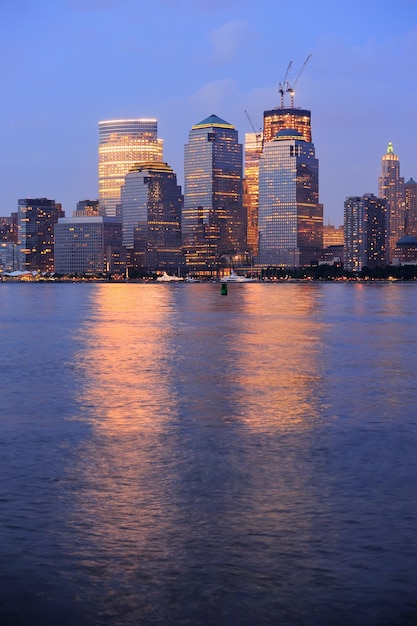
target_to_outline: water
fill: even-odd
[[[227,296],[220,296],[220,285],[76,284],[0,284],[1,389],[0,402],[0,626],[36,626],[261,625],[316,626],[415,625],[417,621],[417,453],[416,369],[417,365],[417,290],[414,284],[230,284]]]

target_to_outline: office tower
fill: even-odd
[[[73,211],[73,217],[91,217],[100,215],[101,211],[98,200],[85,200],[77,202],[77,206],[75,211]]]
[[[121,224],[117,217],[99,216],[79,216],[60,218],[55,226],[55,272],[59,274],[79,274],[94,275],[108,273],[124,273],[124,258],[122,242]]]
[[[415,237],[417,237],[417,182],[411,178],[405,185],[405,235]]]
[[[333,225],[328,224],[323,226],[323,248],[331,246],[343,246],[344,242],[344,230],[343,225],[336,227]]]
[[[260,162],[259,181],[259,254],[256,263],[262,266],[302,267],[318,261],[323,247],[323,206],[319,202],[318,160],[315,156],[314,144],[305,140],[299,131],[292,129],[279,131],[272,140],[265,142]]]
[[[344,237],[345,241],[344,254],[344,264],[346,269],[350,271],[359,271],[366,267],[373,268],[386,266],[388,259],[388,204],[385,198],[378,198],[372,194],[365,194],[361,196],[347,197],[344,204]]]
[[[259,190],[259,165],[262,152],[263,137],[262,133],[257,133],[254,132],[245,134],[245,147],[244,152],[245,156],[244,193],[244,205],[246,210],[247,220],[247,241],[248,249],[253,255],[257,255],[258,251],[258,212]]]
[[[244,252],[246,248],[246,218],[242,198],[242,145],[238,143],[238,133],[234,126],[214,114],[193,126],[189,134],[189,140],[185,147],[184,178],[184,205],[182,217],[183,241],[187,267],[191,270],[211,273],[215,272],[223,254],[231,257],[235,254]]]
[[[381,170],[381,174],[378,181],[378,196],[387,200],[388,205],[389,261],[392,262],[397,241],[404,235],[405,217],[404,178],[400,177],[400,164],[398,156],[394,153],[393,144],[389,142],[386,153],[382,156]]]
[[[123,233],[123,244],[126,248],[128,256],[128,265],[137,268],[145,268],[153,270],[161,269],[165,270],[172,269],[177,270],[182,263],[181,239],[181,218],[182,200],[181,189],[177,184],[176,173],[165,163],[156,163],[140,164],[134,167],[127,173],[121,192],[121,198]]]
[[[18,223],[19,269],[29,271],[54,272],[54,226],[60,217],[65,217],[61,205],[52,200],[44,198],[37,198],[33,199],[20,199],[18,202]]]
[[[157,119],[123,119],[121,120],[109,120],[99,122],[99,161],[98,165],[99,187],[99,202],[105,214],[109,216],[116,216],[117,206],[120,202],[120,190],[125,176],[132,166],[141,162],[162,161],[163,155],[163,141],[157,137]]]
[[[293,129],[300,132],[305,141],[310,143],[312,141],[311,126],[311,111],[293,107],[278,107],[271,110],[264,111],[264,117],[263,138],[264,142],[268,142],[272,140],[276,134],[282,130],[289,129]]]

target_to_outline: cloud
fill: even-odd
[[[232,62],[238,59],[240,51],[246,43],[254,37],[249,23],[245,21],[232,21],[223,25],[210,33],[209,37],[212,45],[212,54],[213,58],[216,63],[225,63]]]

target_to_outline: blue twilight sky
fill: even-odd
[[[279,105],[278,83],[283,79],[289,61],[293,62],[289,78],[293,82],[308,55],[312,54],[297,83],[295,105],[312,111],[313,140],[320,163],[320,195],[326,223],[342,224],[344,197],[376,191],[381,159],[390,140],[401,161],[401,176],[417,178],[417,0],[351,0],[347,2],[317,0],[115,0],[0,0],[0,70],[1,74],[0,121],[0,216],[16,210],[18,198],[44,196],[62,203],[67,215],[71,215],[78,200],[98,198],[97,169],[98,121],[102,119],[157,117],[159,135],[164,141],[164,159],[176,170],[179,184],[183,185],[183,148],[192,125],[214,113],[236,126],[241,144],[251,128],[245,109],[256,127],[262,124],[263,111]]]

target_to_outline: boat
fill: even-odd
[[[185,278],[185,282],[190,283],[199,283],[201,282],[199,278],[192,276],[187,275]]]
[[[257,282],[257,279],[252,277],[245,276],[236,274],[233,269],[232,269],[229,275],[225,276],[223,276],[220,280],[221,283],[240,283],[253,282]]]
[[[183,278],[179,276],[173,276],[168,274],[164,271],[162,275],[159,275],[156,279],[157,282],[173,282],[184,281],[184,278]]]

